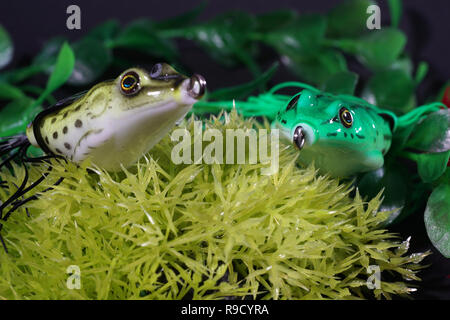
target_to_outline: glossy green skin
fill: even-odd
[[[384,157],[391,145],[392,132],[388,121],[382,117],[383,112],[376,108],[340,99],[336,99],[326,96],[321,96],[305,88],[301,93],[296,106],[289,110],[285,107],[278,113],[273,125],[276,128],[280,129],[280,136],[292,143],[294,132],[297,126],[303,126],[306,138],[304,147],[300,151],[299,161],[305,164],[313,163],[323,172],[336,177],[347,177],[362,172],[374,170],[384,166]],[[353,117],[353,123],[350,128],[345,127],[339,117],[339,110],[345,106],[351,113]]]

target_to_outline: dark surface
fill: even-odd
[[[142,0],[124,1],[69,1],[65,0],[43,1],[14,1],[1,1],[0,6],[0,22],[11,34],[15,47],[15,57],[11,68],[28,63],[31,58],[38,53],[43,44],[52,37],[61,35],[75,41],[97,24],[109,19],[117,19],[124,24],[140,17],[149,17],[155,20],[162,20],[182,13],[196,5],[199,1],[147,1]],[[407,51],[411,54],[416,65],[420,61],[427,61],[431,67],[423,84],[419,87],[418,96],[419,103],[423,102],[425,98],[437,93],[438,89],[449,79],[450,72],[449,17],[450,2],[446,0],[435,0],[427,2],[422,0],[406,0],[404,4],[404,14],[400,25],[402,30],[406,32],[408,37]],[[450,259],[445,258],[433,248],[427,237],[422,214],[418,212],[391,230],[400,233],[402,240],[412,235],[411,252],[420,252],[432,249],[433,254],[424,261],[432,266],[419,273],[423,280],[418,291],[413,297],[421,299],[450,299]],[[251,74],[243,68],[227,69],[218,65],[192,43],[180,40],[179,47],[183,55],[183,63],[192,70],[207,77],[209,88],[216,88],[241,83],[252,79]],[[296,0],[258,1],[212,0],[199,19],[207,20],[219,13],[235,9],[258,13],[283,8],[292,8],[300,13],[311,12],[325,12],[341,1],[333,0],[300,1]],[[82,30],[67,30],[66,25],[66,7],[71,4],[78,4],[81,9]],[[262,53],[259,63],[264,67],[268,66],[278,57],[267,48]],[[287,70],[280,68],[272,83],[296,79]],[[382,21],[385,25],[389,20],[389,12],[385,1],[379,1],[381,9]],[[156,61],[148,61],[149,66]]]

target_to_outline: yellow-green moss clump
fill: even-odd
[[[407,245],[379,227],[387,217],[387,213],[377,213],[380,196],[365,203],[358,195],[350,197],[351,185],[317,174],[313,167],[302,169],[295,165],[296,152],[287,147],[281,149],[279,173],[271,176],[260,175],[261,164],[225,165],[214,164],[173,165],[169,157],[175,143],[167,136],[135,167],[120,173],[110,174],[86,163],[79,166],[55,163],[51,176],[38,190],[48,187],[60,176],[65,177],[64,183],[27,205],[31,218],[21,209],[14,213],[4,225],[3,232],[10,254],[0,251],[0,299],[218,299],[230,296],[272,299],[339,299],[381,297],[408,293],[412,290],[403,281],[395,282],[386,280],[394,273],[406,279],[417,279],[416,273],[425,254],[406,255]],[[214,119],[206,125],[220,129],[259,126],[254,120],[245,121],[232,114],[224,123]],[[81,289],[67,289],[67,267],[77,265],[81,272]],[[367,288],[368,270],[369,265],[379,266],[381,273],[381,287],[372,291]],[[15,167],[16,177],[11,176],[6,170],[1,173],[12,191],[21,181],[25,170]],[[43,164],[30,170],[31,177],[36,178],[48,165]],[[8,190],[0,190],[0,199],[6,199]],[[188,122],[189,130],[193,130],[192,122]]]

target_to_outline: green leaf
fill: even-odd
[[[172,61],[178,59],[178,53],[174,45],[169,40],[159,37],[153,21],[145,19],[141,19],[130,24],[120,33],[116,39],[111,42],[111,47],[116,48],[124,48],[138,50],[146,54],[156,57],[161,57],[168,61]]]
[[[309,15],[304,15],[280,28],[278,28],[271,32],[266,32],[261,36],[261,40],[265,43],[271,46],[281,55],[285,55],[295,59],[298,55],[307,56],[315,56],[321,53],[318,51],[321,46],[321,42],[324,37],[326,29],[326,21],[323,16],[316,14],[307,14]]]
[[[449,184],[450,180],[450,165],[448,165],[444,173],[439,179],[434,182],[433,183],[433,184],[438,185],[444,183]]]
[[[389,67],[389,69],[396,70],[400,70],[402,71],[409,76],[412,76],[413,68],[413,63],[409,57],[405,56],[403,57],[401,57],[392,63]]]
[[[90,31],[87,35],[87,37],[89,37],[103,41],[108,42],[115,38],[119,32],[120,30],[120,25],[118,21],[116,20],[108,20],[97,26]]]
[[[374,1],[366,0],[346,0],[337,6],[328,13],[328,22],[327,35],[331,37],[356,37],[368,31],[366,23],[368,17],[367,10],[368,6],[375,4]]]
[[[407,178],[408,176],[403,168],[396,165],[388,166],[386,165],[377,170],[369,172],[363,175],[358,183],[358,188],[361,194],[371,199],[375,197],[380,191],[384,189],[383,195],[384,197],[383,201],[378,211],[393,211],[385,223],[388,225],[394,222],[402,212],[402,210],[406,204],[407,188],[408,183]]]
[[[412,126],[407,126],[405,127],[399,127],[395,132],[395,133],[392,138],[392,142],[389,153],[390,152],[395,152],[393,153],[399,152],[404,149],[405,146],[410,136],[416,127]]]
[[[408,142],[407,147],[426,152],[431,152],[435,153],[444,152],[450,150],[450,109],[444,109],[430,114],[421,122],[416,125]]]
[[[359,44],[357,55],[360,55],[360,60],[372,69],[378,69],[387,67],[397,60],[403,50],[406,43],[406,36],[400,30],[388,28],[383,28],[383,29],[372,32],[365,36]]]
[[[165,29],[184,28],[192,23],[204,10],[207,4],[207,1],[201,1],[199,5],[196,6],[192,9],[184,13],[174,17],[161,22],[156,23],[155,26],[156,29]]]
[[[414,95],[415,83],[406,73],[401,70],[386,70],[375,74],[369,81],[366,89],[364,93],[365,99],[370,101],[374,100],[374,102],[378,107],[390,110],[398,114],[402,114],[411,110],[414,106]],[[373,99],[368,98],[372,96]]]
[[[12,83],[20,82],[25,80],[36,74],[43,72],[50,74],[56,61],[56,59],[60,49],[66,40],[64,37],[54,37],[45,43],[45,44],[37,56],[33,59],[32,64],[23,68],[14,70],[11,73],[7,75],[7,80]]]
[[[4,82],[0,82],[0,99],[7,100],[13,100],[21,98],[23,98],[25,95],[20,88],[14,86]]]
[[[8,82],[12,84],[21,82],[37,74],[45,71],[43,67],[39,65],[35,65],[33,64],[22,68],[16,69],[14,69],[0,74],[0,81]]]
[[[344,94],[353,95],[358,79],[358,75],[352,72],[347,71],[344,71],[333,74],[327,81],[326,80],[323,90],[335,94]]]
[[[27,93],[30,93],[37,96],[38,97],[43,93],[45,89],[38,86],[30,85],[23,85],[19,88],[23,91]],[[49,105],[54,105],[57,101],[51,94],[46,97],[46,101],[47,101]]]
[[[249,34],[255,30],[256,25],[256,21],[254,17],[244,12],[229,12],[214,19],[206,23],[189,28],[184,31],[184,36],[189,39],[194,41],[204,48],[212,58],[223,65],[230,67],[235,66],[239,63],[244,63],[255,74],[260,74],[259,66],[255,63],[252,57],[256,52],[257,48],[254,43],[249,40]]]
[[[49,93],[54,91],[57,89],[67,81],[71,75],[74,68],[75,61],[75,57],[74,53],[68,43],[64,43],[59,53],[53,70],[47,83],[46,89]]]
[[[326,27],[326,21],[324,17],[316,14],[309,14],[300,17],[292,22],[285,25],[281,28],[277,28],[274,32],[263,33],[260,40],[272,47],[282,56],[281,60],[293,73],[310,82],[317,84],[322,84],[330,78],[333,74],[343,71],[347,71],[346,61],[342,54],[334,49],[322,49],[322,39],[324,38]]]
[[[424,216],[425,226],[429,237],[432,243],[445,257],[450,258],[450,186],[448,183],[439,185],[432,193],[428,201]]]
[[[428,72],[429,67],[428,64],[428,63],[422,61],[419,64],[416,71],[415,82],[416,85],[419,85],[425,77]]]
[[[47,82],[46,88],[33,105],[33,107],[39,105],[54,91],[64,84],[69,78],[74,70],[75,58],[74,54],[71,48],[68,43],[64,43],[62,46],[57,58],[55,65],[51,74]]]
[[[414,157],[418,167],[418,171],[419,175],[423,181],[427,183],[432,182],[440,178],[444,173],[447,167],[450,155],[450,150],[445,152],[435,153],[428,153],[418,154]]]
[[[293,23],[298,18],[298,14],[294,11],[285,9],[287,10],[279,10],[266,13],[256,16],[257,26],[257,32],[261,33],[272,32],[277,29],[281,29]]]
[[[5,29],[0,25],[0,68],[2,68],[8,64],[12,60],[13,54],[13,46],[9,35]]]
[[[41,68],[45,69],[48,74],[50,74],[55,63],[59,51],[63,45],[67,40],[63,37],[55,37],[46,42],[39,54],[33,59],[33,65],[43,66]]]
[[[17,134],[23,132],[28,124],[33,119],[32,115],[33,105],[33,100],[27,97],[22,97],[11,102],[1,109],[0,114],[0,136],[9,136]]]
[[[392,26],[397,28],[399,25],[402,13],[402,1],[400,0],[388,0],[388,2],[391,18],[391,22]]]
[[[317,54],[312,56],[308,55],[304,56],[300,55],[290,56],[292,57],[286,56],[282,57],[281,62],[293,73],[309,82],[320,85],[325,83],[333,75],[347,70],[346,60],[342,54],[332,49],[318,51]]]
[[[358,39],[347,39],[331,41],[329,43],[334,45],[346,52],[354,55],[366,66],[373,70],[378,70],[387,68],[395,62],[403,51],[406,41],[406,37],[403,32],[397,29],[389,28],[385,28],[378,30],[374,30]]]
[[[90,38],[85,38],[72,45],[75,56],[75,62],[72,74],[68,80],[68,84],[75,85],[86,85],[92,83],[100,77],[106,70],[112,61],[112,54],[110,49],[106,47],[103,42]]]
[[[230,87],[231,88],[225,88],[217,90],[208,95],[208,99],[215,100],[243,99],[249,96],[254,90],[267,83],[271,79],[273,75],[276,71],[278,67],[278,63],[275,63],[272,67],[265,72],[259,77],[249,82],[242,85]]]

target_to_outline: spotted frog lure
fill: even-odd
[[[51,107],[40,112],[28,126],[25,133],[10,137],[0,138],[0,169],[16,157],[21,162],[32,162],[45,161],[52,157],[79,163],[88,158],[96,165],[109,171],[115,171],[133,164],[167,134],[173,126],[189,112],[193,105],[205,94],[206,82],[202,76],[195,74],[189,78],[177,72],[168,64],[160,63],[153,66],[151,73],[137,67],[125,71],[114,80],[99,83],[85,93],[61,101]],[[12,196],[0,205],[0,219],[6,220],[9,214],[25,202],[32,200],[35,196],[22,200],[18,199],[43,180],[48,172],[37,181],[26,187],[28,175]],[[26,151],[31,145],[40,148],[48,155],[42,157],[29,158]],[[3,211],[9,204],[12,208],[4,215]],[[6,187],[4,182],[0,181],[0,186]]]
[[[185,116],[196,102],[202,97],[206,89],[206,81],[202,76],[195,74],[189,78],[177,72],[168,64],[158,63],[148,72],[139,68],[132,68],[125,71],[116,79],[99,83],[85,93],[79,94],[59,102],[53,106],[40,112],[28,126],[25,134],[0,138],[0,157],[9,156],[0,164],[0,168],[19,154],[24,155],[30,145],[40,148],[48,155],[54,155],[78,163],[89,157],[98,166],[111,171],[119,170],[122,166],[127,167],[133,164],[159,141],[174,126],[177,121]]]
[[[321,91],[304,83],[296,82],[286,82],[275,86],[267,92],[259,95],[250,97],[247,101],[201,101],[194,106],[194,112],[198,114],[216,112],[221,109],[230,110],[235,106],[238,112],[246,116],[264,116],[272,121],[272,127],[280,130],[280,136],[293,145],[300,151],[299,162],[306,164],[314,163],[322,172],[337,177],[347,177],[360,173],[375,170],[382,167],[384,163],[384,157],[390,148],[393,136],[397,130],[408,126],[416,122],[422,115],[439,110],[442,104],[436,103],[417,108],[409,113],[399,117],[392,112],[378,108],[362,99],[348,95],[335,95]],[[287,88],[297,88],[301,90],[293,95],[287,95],[276,93],[280,90]]]
[[[189,78],[176,72],[172,67],[166,64],[156,64],[150,73],[140,68],[133,68],[125,71],[115,80],[99,83],[82,96],[67,99],[39,113],[26,130],[26,138],[34,146],[41,148],[45,153],[60,155],[76,163],[91,157],[92,162],[105,169],[112,171],[120,169],[121,165],[127,167],[134,163],[160,140],[174,125],[176,121],[185,116],[195,102],[204,95],[206,83],[202,76],[196,75]]]

